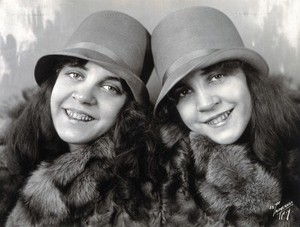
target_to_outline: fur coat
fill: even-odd
[[[6,137],[12,125],[20,115],[24,109],[27,103],[31,96],[32,91],[24,91],[23,94],[22,99],[12,100],[8,100],[9,105],[1,106],[0,117],[0,226],[3,226],[9,212],[15,204],[15,201],[18,196],[18,190],[21,186],[23,181],[23,177],[19,175],[15,175],[11,169],[18,169],[18,166],[16,162],[9,163],[8,160],[11,159],[11,155],[7,153]]]
[[[115,151],[114,145],[108,135],[104,136],[96,141],[92,146],[69,153],[65,153],[58,158],[51,162],[42,162],[39,166],[30,176],[21,191],[20,197],[15,207],[9,216],[7,221],[6,226],[67,226],[71,225],[82,226],[150,226],[155,225],[155,209],[157,209],[154,196],[152,184],[149,180],[140,178],[141,182],[137,182],[137,175],[141,174],[138,169],[138,159],[141,154],[133,155],[132,163],[124,163],[121,169],[115,169],[119,158]]]
[[[175,135],[180,138],[180,132],[176,130],[176,126],[172,131],[172,125],[168,125],[168,130],[172,132],[168,141],[164,141],[166,148],[162,158],[162,165],[165,166],[165,179],[162,189],[162,223],[166,226],[299,226],[300,220],[300,211],[293,203],[293,201],[282,201],[282,184],[279,176],[270,173],[251,156],[251,150],[244,145],[220,145],[216,144],[202,136],[197,135],[191,132],[189,137],[183,137],[177,141]]]
[[[13,108],[9,115],[3,117],[14,123],[9,128],[19,136],[18,140],[13,136],[6,136],[1,140],[0,161],[0,226],[29,226],[155,226],[156,216],[158,216],[159,194],[155,180],[151,163],[155,163],[153,153],[152,132],[150,128],[150,121],[147,116],[146,110],[135,102],[130,102],[123,110],[119,117],[115,127],[110,130],[100,138],[82,149],[70,152],[66,144],[60,144],[54,129],[50,124],[50,108],[47,104],[51,94],[46,88]],[[19,141],[18,147],[13,146],[15,141]],[[19,154],[25,154],[21,160]],[[14,135],[9,131],[8,135]],[[32,150],[39,153],[35,154]]]

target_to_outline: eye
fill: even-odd
[[[109,85],[105,84],[107,85],[102,85],[101,87],[111,93],[116,94],[122,94],[122,92],[119,88],[115,86]]]
[[[209,77],[209,82],[215,82],[223,78],[224,76],[224,74],[215,74]]]
[[[184,97],[191,93],[192,92],[191,89],[185,88],[183,88],[183,89],[179,91],[178,96],[179,97]]]
[[[191,89],[185,86],[181,86],[176,88],[171,92],[172,95],[171,96],[176,100],[181,99],[179,98],[183,98],[190,94],[192,91]]]
[[[75,80],[80,81],[84,79],[84,76],[81,74],[77,72],[68,72],[67,75],[71,78]]]

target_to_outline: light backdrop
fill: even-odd
[[[0,0],[0,105],[11,102],[12,98],[18,96],[24,88],[36,86],[33,77],[33,72],[35,63],[39,57],[50,52],[61,49],[68,38],[83,19],[93,12],[110,9],[120,11],[128,14],[140,21],[151,33],[158,22],[169,13],[179,9],[197,5],[210,6],[221,10],[230,17],[240,32],[246,46],[252,48],[261,54],[267,60],[272,74],[282,74],[291,80],[293,87],[298,88],[300,83],[300,66],[299,62],[300,46],[300,1],[296,0],[180,0],[53,0]],[[154,71],[147,85],[149,89],[152,102],[156,99],[160,86]]]

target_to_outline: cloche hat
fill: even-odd
[[[256,52],[245,47],[243,42],[236,28],[231,20],[223,13],[216,9],[208,7],[193,7],[180,10],[169,15],[160,22],[155,28],[152,34],[152,38],[151,42],[155,68],[158,77],[162,84],[162,88],[155,104],[154,113],[156,113],[159,105],[163,99],[172,88],[178,82],[193,70],[202,69],[217,63],[228,60],[240,60],[248,63],[258,70],[263,75],[268,75],[268,66],[265,60]]]
[[[53,68],[60,60],[64,56],[71,56],[91,61],[114,73],[125,80],[131,90],[136,101],[140,103],[149,103],[149,95],[145,85],[150,75],[153,68],[153,62],[150,44],[150,35],[143,25],[133,18],[123,13],[115,11],[100,11],[92,14],[86,18],[72,35],[66,44],[63,50],[46,55],[39,59],[35,67],[35,80],[39,86],[48,78],[53,75]]]

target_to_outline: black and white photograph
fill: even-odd
[[[295,0],[65,0],[0,0],[0,227],[63,226],[150,227],[229,226],[255,226],[296,227],[300,225],[300,75],[300,2]]]

